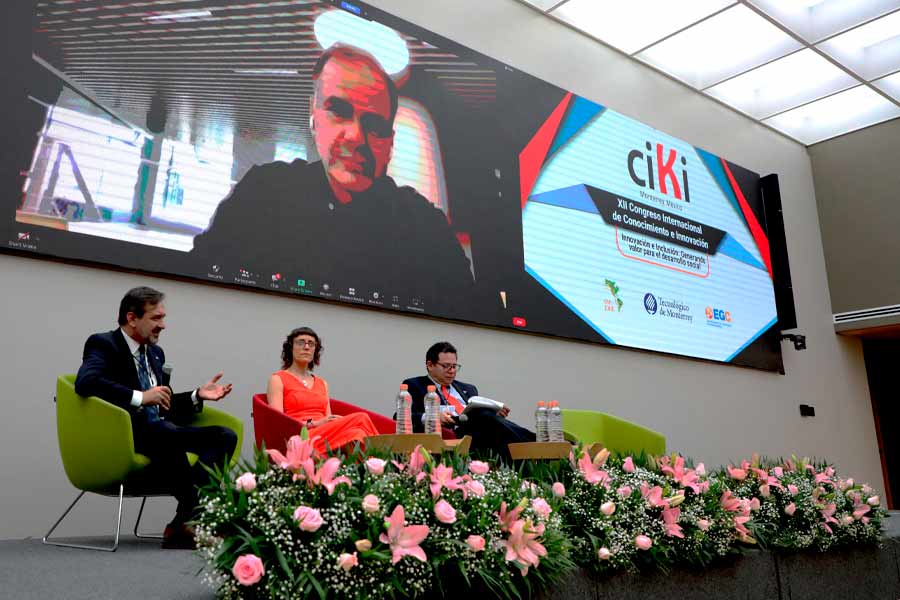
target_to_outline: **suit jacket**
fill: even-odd
[[[91,335],[85,343],[82,364],[78,371],[75,384],[75,391],[82,396],[95,396],[129,411],[133,424],[146,423],[145,411],[131,404],[134,391],[141,389],[135,362],[121,329],[116,329],[111,331]],[[171,407],[167,410],[160,407],[160,415],[175,423],[189,423],[196,413],[202,411],[202,399],[198,399],[196,408],[191,398],[192,391],[172,395]],[[148,367],[153,371],[158,385],[169,385],[169,377],[162,372],[165,356],[162,348],[156,345],[147,344]]]
[[[424,397],[427,392],[427,386],[435,384],[427,375],[405,379],[402,383],[407,384],[412,400],[411,407],[413,431],[419,433],[424,432],[424,426],[422,419],[425,411],[424,404]],[[466,402],[470,398],[478,395],[478,389],[473,385],[456,380],[450,384],[460,395]],[[440,392],[440,388],[438,385],[437,390],[442,405],[448,405],[447,401]]]

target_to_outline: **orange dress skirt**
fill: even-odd
[[[283,406],[285,414],[305,425],[309,419],[318,420],[326,416],[329,402],[325,380],[314,375],[312,387],[307,388],[293,374],[283,371],[276,372],[283,384]],[[379,434],[368,415],[364,413],[354,413],[333,420],[309,430],[310,439],[319,436],[314,442],[315,449],[323,455],[326,451],[326,444],[333,450],[355,441],[361,441],[368,436]]]

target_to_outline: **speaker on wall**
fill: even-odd
[[[797,324],[785,230],[778,178],[776,174],[771,174],[760,178],[760,190],[763,201],[766,228],[769,240],[773,277],[773,282],[778,318],[778,328],[782,331],[796,328]]]

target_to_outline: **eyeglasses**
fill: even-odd
[[[457,363],[443,363],[437,362],[439,363],[434,363],[439,366],[443,369],[447,371],[454,370],[454,369],[458,372],[462,370],[462,365]]]
[[[293,344],[303,347],[308,347],[315,348],[318,344],[313,340],[308,340],[296,339]]]

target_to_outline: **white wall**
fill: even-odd
[[[0,539],[42,535],[74,495],[58,461],[53,404],[54,376],[78,368],[82,343],[89,333],[113,328],[118,300],[127,288],[144,283],[167,292],[168,328],[162,339],[179,385],[192,386],[219,368],[236,386],[222,407],[244,418],[248,450],[252,434],[249,395],[263,389],[267,375],[277,368],[281,336],[298,324],[313,325],[324,337],[326,348],[321,373],[329,380],[334,397],[387,413],[398,381],[421,371],[425,348],[436,339],[449,339],[459,347],[464,379],[476,383],[483,393],[513,403],[513,417],[530,424],[529,409],[537,399],[557,398],[567,407],[601,409],[665,433],[669,448],[716,465],[757,452],[776,456],[794,453],[831,458],[841,471],[883,487],[861,350],[857,341],[836,337],[831,326],[831,311],[809,159],[805,149],[511,0],[457,0],[450,2],[379,0],[377,6],[764,174],[776,171],[780,176],[798,316],[810,348],[799,353],[785,345],[786,376],[751,370],[315,302],[68,265],[0,254],[3,295],[1,377],[6,416],[0,437]],[[112,528],[113,501],[93,498],[66,531],[95,533]],[[172,512],[171,500],[157,500],[148,525],[159,527]],[[801,403],[815,405],[817,417],[800,419],[797,406]],[[126,527],[131,525],[137,507],[126,508]]]

